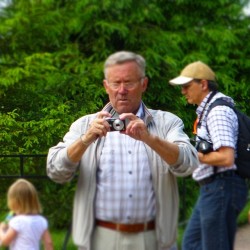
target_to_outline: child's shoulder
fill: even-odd
[[[9,221],[9,225],[15,228],[16,227],[18,227],[22,225],[28,225],[32,226],[43,225],[47,226],[48,225],[48,221],[47,220],[43,215],[37,214],[33,215],[34,214],[30,215],[16,215]]]
[[[47,220],[43,215],[39,214],[18,214],[20,215],[16,215],[11,218],[11,221],[30,221],[43,220],[47,221]]]

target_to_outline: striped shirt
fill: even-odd
[[[204,99],[196,111],[199,119],[204,108],[205,109],[200,128],[197,128],[197,140],[201,138],[213,143],[213,150],[217,150],[221,147],[230,147],[236,149],[238,130],[238,120],[236,115],[234,111],[230,107],[224,106],[217,106],[212,109],[207,116],[207,111],[210,105],[218,98],[222,97],[229,102],[233,103],[233,100],[229,97],[221,93],[217,93],[206,107],[207,98],[208,99],[211,93],[204,98]],[[193,172],[193,178],[197,181],[201,180],[214,174],[214,167],[210,165],[200,163],[199,167]],[[221,172],[226,171],[230,169],[236,169],[236,165],[234,164],[230,167],[219,167],[216,172]]]
[[[132,138],[119,132],[109,132],[106,137],[103,149],[101,154],[100,161],[97,173],[97,189],[95,210],[96,218],[107,221],[122,223],[139,223],[152,220],[155,216],[155,194],[153,189],[151,171],[144,142]],[[137,114],[138,117],[143,118],[144,114],[142,104]],[[116,116],[117,114],[112,115]]]

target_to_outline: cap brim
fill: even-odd
[[[186,84],[191,81],[193,80],[193,78],[182,76],[178,76],[180,77],[177,77],[169,81],[170,84],[173,85],[181,85]]]

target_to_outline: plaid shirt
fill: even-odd
[[[107,221],[110,221],[122,223],[138,223],[152,220],[155,216],[155,196],[152,183],[152,178],[146,150],[144,143],[140,141],[118,132],[111,132],[106,135],[104,146],[101,154],[100,161],[97,173],[97,181],[96,208],[96,218]],[[140,118],[144,118],[142,104],[137,114]],[[112,115],[116,116],[117,114]]]
[[[226,106],[217,106],[212,109],[207,116],[207,111],[210,105],[218,98],[222,97],[229,102],[234,103],[230,97],[226,96],[221,93],[217,93],[211,100],[207,106],[206,103],[211,93],[204,98],[204,99],[196,111],[199,119],[204,108],[205,109],[200,128],[197,129],[197,136],[206,140],[213,143],[213,149],[216,150],[223,146],[226,147],[236,148],[238,131],[238,120],[236,115],[234,111],[230,108]],[[214,167],[210,165],[204,164],[201,163],[197,169],[193,172],[193,178],[198,181],[214,174]],[[217,172],[221,172],[226,171],[230,169],[236,169],[236,165],[234,164],[230,167],[219,167]]]

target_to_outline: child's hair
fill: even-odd
[[[33,184],[28,181],[24,179],[19,179],[13,183],[9,188],[7,196],[8,204],[9,209],[13,211],[14,213],[25,214],[38,214],[42,212],[42,211],[38,196],[36,189]]]

